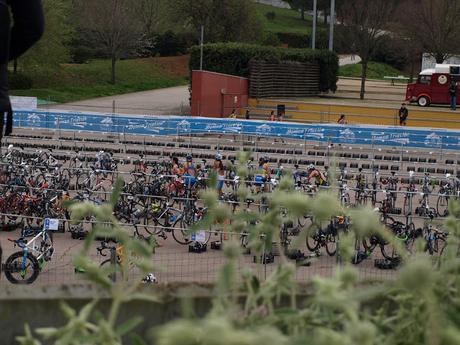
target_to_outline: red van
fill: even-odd
[[[460,79],[460,65],[436,64],[435,68],[423,70],[419,76],[416,83],[408,84],[406,92],[406,102],[416,102],[420,106],[425,107],[431,104],[443,104],[450,105],[450,100],[449,87],[452,79],[456,80],[456,81]],[[457,103],[458,105],[460,100],[457,95]]]

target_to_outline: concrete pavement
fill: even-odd
[[[91,99],[70,103],[39,107],[43,109],[56,110],[66,110],[86,112],[95,112],[112,113],[115,109],[115,113],[130,114],[144,114],[179,115],[189,113],[189,95],[188,86],[179,86],[175,87],[125,94]]]

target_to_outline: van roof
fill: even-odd
[[[437,64],[436,63],[435,68],[431,68],[427,69],[421,71],[420,75],[432,75],[436,73],[439,74],[450,74],[450,68],[453,67],[460,67],[460,65],[450,64]]]

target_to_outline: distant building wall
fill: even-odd
[[[192,71],[192,79],[191,116],[219,117],[228,117],[234,108],[239,114],[242,108],[247,107],[248,101],[249,80],[246,78],[206,71]]]

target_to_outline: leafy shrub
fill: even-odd
[[[214,44],[206,44],[203,51],[204,59],[204,69],[210,71],[245,77],[249,77],[249,64],[252,59],[256,59],[275,62],[285,61],[308,62],[315,62],[319,64],[320,68],[320,91],[336,91],[336,86],[338,70],[338,58],[336,54],[325,50],[294,49],[235,43],[218,43]],[[190,70],[194,70],[199,69],[200,55],[200,47],[196,46],[191,48]]]
[[[268,12],[265,15],[266,18],[271,21],[275,20],[276,16],[276,13],[272,11]]]
[[[9,88],[13,90],[27,90],[32,88],[33,84],[32,78],[22,73],[18,72],[16,73],[10,73],[8,77],[9,79]]]
[[[184,295],[188,303],[184,303],[184,317],[153,330],[157,345],[225,345],[270,343],[284,345],[290,344],[329,345],[449,345],[460,344],[460,318],[459,261],[460,229],[458,225],[460,206],[454,202],[449,204],[450,215],[445,225],[449,232],[448,245],[443,255],[438,259],[425,253],[423,241],[416,241],[414,253],[410,256],[402,243],[381,226],[378,214],[370,208],[350,209],[341,205],[333,191],[323,191],[311,198],[293,190],[292,175],[281,178],[279,189],[268,195],[270,207],[266,215],[255,211],[239,211],[234,215],[230,206],[219,202],[216,191],[207,191],[201,196],[209,210],[201,226],[206,229],[210,224],[232,224],[232,231],[244,230],[249,232],[249,246],[257,256],[274,241],[279,242],[280,227],[283,221],[280,210],[287,212],[290,219],[297,219],[308,213],[319,223],[339,214],[350,216],[352,220],[350,231],[341,236],[339,245],[342,263],[331,278],[314,277],[305,297],[296,281],[296,269],[280,250],[280,262],[266,280],[259,280],[257,273],[249,269],[239,272],[237,259],[241,254],[240,243],[228,240],[223,248],[225,260],[216,283],[212,309],[204,318],[193,317],[191,296]],[[158,302],[157,295],[143,293],[138,288],[140,283],[129,279],[118,281],[114,287],[107,276],[110,271],[102,269],[88,257],[92,241],[99,235],[120,239],[126,250],[126,258],[120,267],[126,274],[132,264],[144,272],[151,270],[152,243],[148,244],[132,238],[111,214],[123,187],[118,181],[110,204],[100,205],[85,203],[72,206],[72,219],[76,222],[94,214],[97,220],[110,226],[95,226],[86,240],[83,252],[74,261],[84,267],[88,278],[111,293],[112,301],[108,316],[97,311],[97,299],[77,311],[63,304],[64,315],[70,320],[62,328],[45,328],[32,331],[26,325],[25,335],[16,338],[21,345],[42,344],[36,337],[46,338],[47,343],[82,345],[122,345],[122,336],[132,334],[141,323],[149,322],[136,317],[120,325],[121,304],[138,299],[149,309],[149,301]],[[359,280],[359,272],[351,266],[356,241],[372,234],[382,236],[402,254],[402,268],[395,273],[396,279],[385,279],[375,284],[362,284]],[[238,191],[238,197],[244,200],[251,192],[243,184]],[[241,167],[247,163],[248,155],[240,155]],[[248,171],[243,167],[238,171],[244,181]],[[137,336],[134,344],[145,344],[144,340]]]
[[[270,32],[266,32],[264,37],[262,41],[262,44],[267,46],[271,46],[278,47],[280,46],[282,42],[281,42],[276,33]]]

